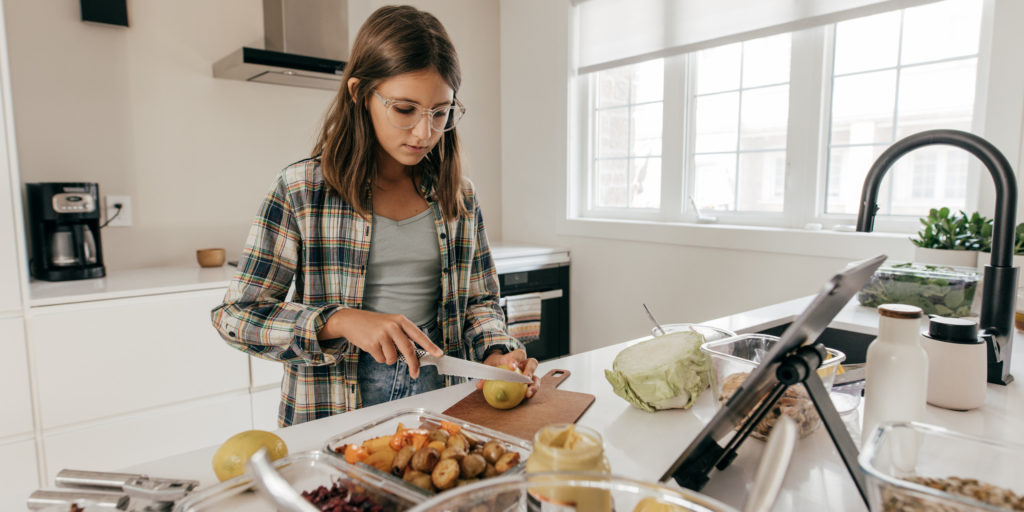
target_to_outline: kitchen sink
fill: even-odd
[[[867,334],[835,328],[827,327],[819,338],[825,346],[843,352],[846,356],[845,365],[866,363],[866,354],[869,344],[878,336],[874,334]],[[787,323],[759,331],[759,333],[775,336],[780,336],[792,323]]]

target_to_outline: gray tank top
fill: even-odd
[[[420,214],[402,221],[395,221],[373,214],[371,242],[365,281],[363,308],[369,311],[391,314],[402,314],[419,327],[436,320],[438,303],[440,297],[442,264],[437,232],[432,211],[428,209]]]

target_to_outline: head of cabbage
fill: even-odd
[[[636,407],[651,412],[664,409],[677,408],[689,409],[709,384],[709,369],[704,354],[699,350],[705,338],[698,332],[684,331],[665,335],[633,345],[620,352],[614,361],[612,370],[605,370],[606,379],[610,382],[615,393]]]

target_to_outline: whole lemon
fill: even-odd
[[[497,409],[510,409],[520,404],[525,397],[529,385],[527,384],[493,380],[486,380],[483,386],[483,395],[488,404]],[[511,371],[511,368],[506,365],[502,365],[497,368]],[[515,372],[521,374],[523,373],[516,367]]]
[[[234,435],[222,444],[215,454],[212,461],[213,468],[218,479],[224,481],[245,473],[247,464],[251,456],[262,448],[266,448],[268,458],[272,461],[279,459],[288,455],[288,450],[284,441],[273,433],[259,430],[250,430]]]

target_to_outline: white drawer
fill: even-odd
[[[226,345],[211,324],[210,311],[223,300],[223,290],[204,291],[36,308],[32,309],[30,337],[36,359],[43,428],[47,429],[249,388],[250,383],[248,356]]]
[[[251,386],[255,388],[272,384],[280,386],[284,374],[283,363],[271,361],[250,356],[251,380],[252,378]]]
[[[7,511],[20,511],[27,510],[26,502],[29,495],[41,487],[38,478],[38,470],[34,440],[31,439],[8,444],[0,444],[0,510]]]
[[[222,443],[234,434],[251,429],[252,421],[250,395],[245,393],[219,400],[208,400],[192,407],[176,406],[151,414],[93,427],[44,436],[48,478],[51,483],[55,475],[63,469],[81,469],[99,471],[110,471]],[[196,478],[199,476],[165,475],[150,475],[178,478]],[[212,474],[212,467],[207,470]]]
[[[0,319],[0,355],[0,390],[0,412],[0,438],[21,434],[32,433],[33,424],[27,353],[26,354],[24,323],[22,318]]]
[[[281,401],[281,391],[277,387],[252,394],[253,422],[253,429],[258,430],[272,431],[278,429],[278,414]]]

